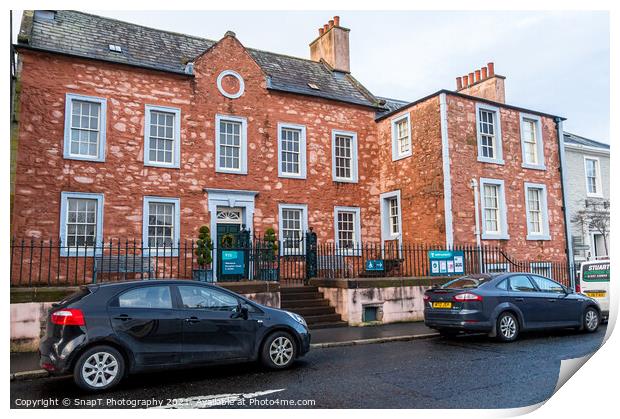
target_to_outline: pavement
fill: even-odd
[[[388,341],[400,341],[431,337],[438,335],[435,331],[425,326],[423,322],[404,322],[390,324],[359,327],[345,327],[311,330],[313,348],[319,348],[376,343],[380,343]],[[38,352],[21,352],[19,353],[11,353],[10,360],[10,372],[13,378],[21,379],[48,375],[45,371],[40,369]]]
[[[51,377],[34,380],[15,380],[10,383],[11,407],[127,408],[132,407],[190,407],[271,408],[286,407],[323,408],[510,408],[527,406],[542,402],[551,396],[557,381],[561,360],[585,356],[597,350],[602,342],[607,327],[601,327],[597,333],[589,334],[566,330],[540,333],[525,333],[514,343],[500,343],[483,335],[387,342],[378,344],[341,346],[314,349],[294,363],[290,370],[270,371],[254,363],[170,371],[130,376],[116,388],[103,394],[87,394],[78,389],[69,377]]]

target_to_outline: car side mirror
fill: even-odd
[[[235,309],[232,317],[235,318],[242,318],[246,321],[249,317],[249,312],[248,307],[239,302],[239,303]]]

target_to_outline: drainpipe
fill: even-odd
[[[481,244],[481,232],[480,228],[479,205],[479,193],[477,180],[473,177],[470,184],[474,192],[474,197],[475,219],[475,231],[476,243],[478,250],[478,261],[481,274],[483,272]]]
[[[562,118],[555,117],[556,128],[557,130],[560,166],[559,168],[561,179],[562,202],[564,215],[564,221],[566,244],[566,251],[568,263],[571,288],[575,290],[575,279],[572,267],[574,263],[571,232],[570,230],[569,221],[570,212],[567,204],[565,192],[566,190],[566,178],[564,169],[565,165],[564,139]]]

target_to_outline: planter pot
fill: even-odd
[[[265,281],[277,281],[278,279],[278,270],[276,269],[261,269],[259,273],[259,279]]]
[[[194,269],[193,272],[193,279],[197,281],[204,282],[213,282],[213,271],[210,269]]]

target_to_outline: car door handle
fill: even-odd
[[[555,302],[558,300],[554,298],[550,298],[546,301],[551,302]]]
[[[193,316],[192,317],[184,319],[185,322],[190,323],[196,323],[200,321],[197,317]]]
[[[524,298],[514,298],[514,301],[519,302],[523,302],[524,300]]]
[[[114,318],[114,319],[123,321],[132,320],[130,319],[132,318],[125,314],[122,314]]]

